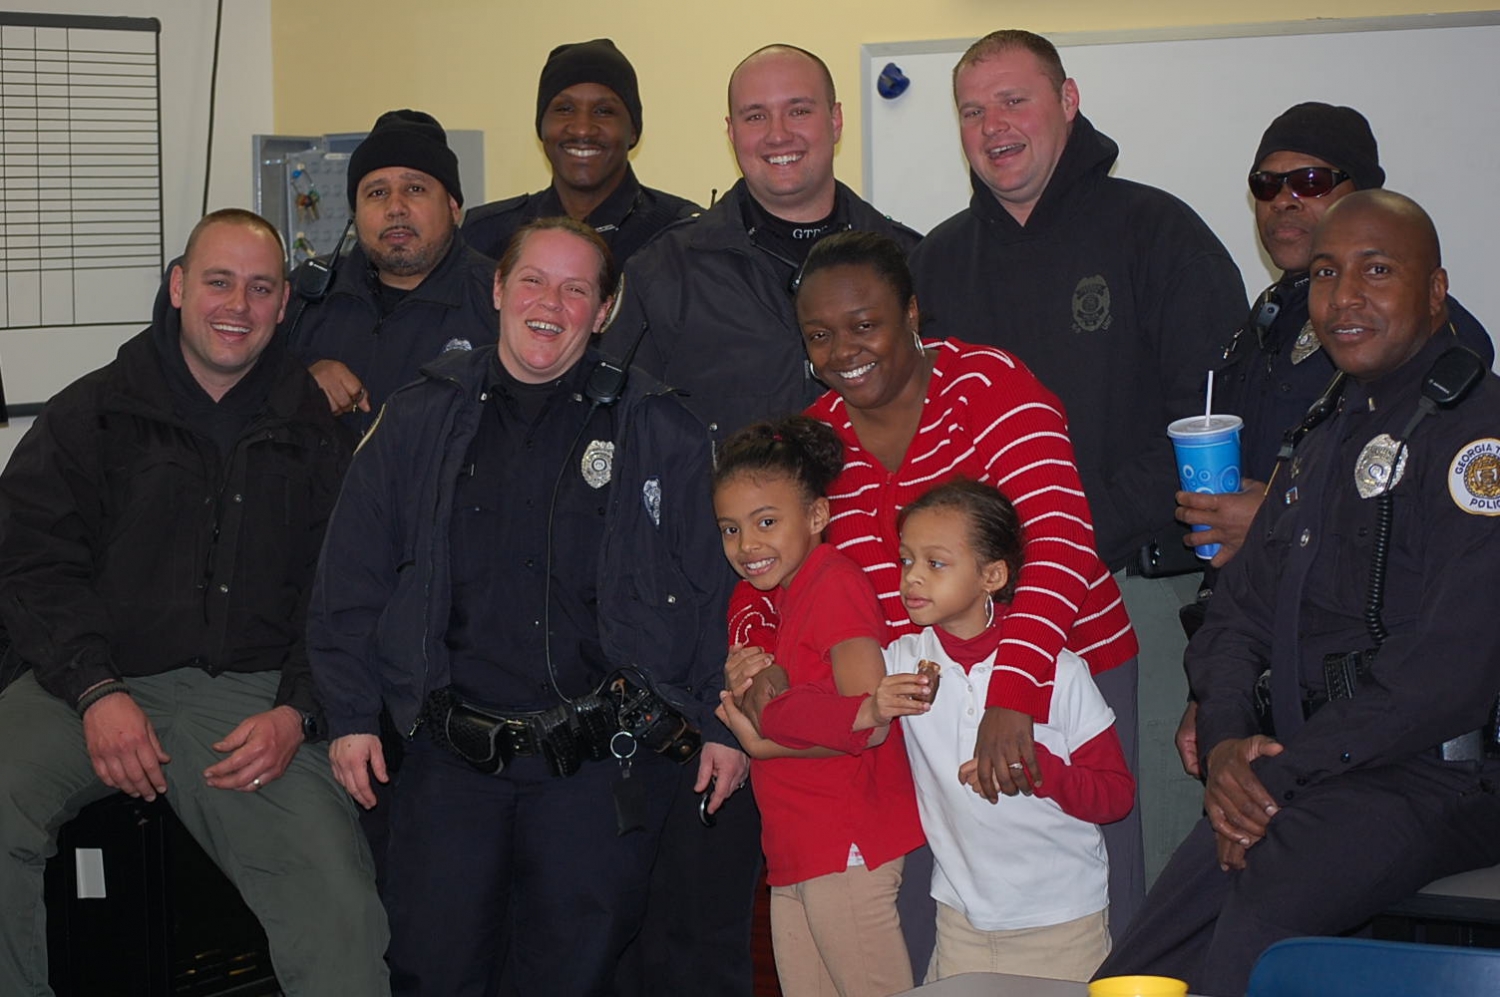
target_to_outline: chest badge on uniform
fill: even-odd
[[[1474,441],[1460,450],[1450,466],[1448,481],[1450,495],[1461,510],[1473,515],[1500,516],[1500,440],[1487,438]]]
[[[1395,439],[1388,434],[1382,433],[1370,440],[1362,450],[1357,460],[1354,474],[1356,487],[1361,498],[1368,499],[1382,494],[1394,487],[1400,481],[1405,469],[1408,454],[1406,447],[1401,447]]]
[[[443,347],[441,352],[445,353],[456,350],[461,351],[471,351],[473,348],[472,343],[467,339],[455,337],[447,341]]]
[[[1080,279],[1072,295],[1072,307],[1075,333],[1090,333],[1108,329],[1112,323],[1110,292],[1107,282],[1103,276],[1098,274]]]
[[[1307,321],[1293,343],[1290,353],[1290,360],[1293,365],[1299,364],[1319,351],[1321,347],[1320,341],[1316,337],[1311,322]]]
[[[581,472],[586,484],[595,489],[601,488],[611,480],[615,444],[611,441],[594,440],[587,446],[582,457]]]

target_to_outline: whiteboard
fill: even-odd
[[[161,191],[150,223],[158,233],[136,241],[162,244],[141,251],[168,259],[176,255],[203,210],[204,184],[209,181],[208,209],[249,203],[252,175],[248,136],[274,130],[270,0],[237,0],[223,6],[223,38],[214,113],[212,163],[205,163],[208,142],[210,78],[215,50],[216,5],[198,0],[30,0],[22,7],[37,14],[149,17],[160,21],[160,79]],[[156,277],[125,287],[94,270],[76,280],[81,293],[70,325],[0,329],[0,360],[11,417],[28,413],[79,376],[112,360],[120,343],[139,332],[150,312],[159,282]],[[0,427],[0,461],[6,460],[21,432],[20,420],[8,428]],[[128,314],[134,317],[121,324],[91,324]],[[105,305],[119,316],[96,314]]]
[[[1262,133],[1273,118],[1295,103],[1316,100],[1355,107],[1371,121],[1390,189],[1410,195],[1427,209],[1438,226],[1453,293],[1495,334],[1500,325],[1500,133],[1500,10],[1474,13],[1275,23],[1184,29],[1050,35],[1081,93],[1081,112],[1122,147],[1114,174],[1168,190],[1191,205],[1229,248],[1252,295],[1278,275],[1259,248],[1245,179]],[[923,232],[967,205],[971,194],[951,91],[951,69],[973,39],[862,45],[865,195],[881,210]],[[887,62],[895,62],[912,82],[906,92],[892,101],[878,97],[875,83]]]
[[[159,20],[150,18],[33,14],[0,11],[0,162],[0,330],[146,323],[164,262],[162,249]]]

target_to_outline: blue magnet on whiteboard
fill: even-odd
[[[910,85],[910,80],[895,63],[891,61],[883,68],[877,82],[877,91],[882,98],[889,100],[895,99],[904,93]]]

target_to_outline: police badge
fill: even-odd
[[[593,440],[586,448],[581,460],[581,472],[586,484],[595,489],[603,488],[612,478],[612,465],[615,448],[615,444],[611,441]]]
[[[1361,498],[1367,499],[1381,495],[1399,483],[1404,472],[1408,449],[1388,434],[1382,433],[1370,440],[1361,451],[1355,466],[1355,484]]]
[[[1290,353],[1290,360],[1293,365],[1299,364],[1319,351],[1321,345],[1314,332],[1311,322],[1309,321],[1304,324],[1293,344]]]
[[[1090,333],[1108,329],[1112,323],[1110,291],[1107,281],[1101,274],[1081,278],[1072,294],[1072,307],[1075,333]]]

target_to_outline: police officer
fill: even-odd
[[[1189,545],[1222,544],[1211,565],[1221,568],[1243,544],[1247,528],[1264,496],[1284,433],[1298,425],[1335,373],[1328,354],[1321,349],[1308,317],[1309,263],[1313,230],[1328,208],[1353,190],[1382,188],[1386,176],[1378,161],[1377,143],[1364,116],[1352,108],[1307,101],[1290,108],[1271,123],[1263,135],[1249,179],[1259,237],[1268,256],[1283,271],[1279,280],[1260,294],[1246,322],[1226,347],[1216,407],[1244,418],[1241,443],[1243,486],[1239,494],[1209,495],[1178,491],[1178,520],[1210,529],[1185,535]],[[1447,303],[1450,333],[1489,364],[1494,358],[1493,342],[1479,321],[1450,296]],[[1201,774],[1194,738],[1195,724],[1191,705],[1178,729],[1176,743],[1186,771],[1195,776]],[[1217,572],[1209,570],[1189,618],[1201,620],[1201,603],[1211,595]]]
[[[307,262],[293,276],[294,295],[286,322],[292,331],[292,349],[304,359],[335,411],[356,431],[367,429],[379,407],[396,388],[416,377],[419,366],[445,350],[487,345],[495,342],[495,313],[490,299],[493,263],[466,246],[457,228],[463,198],[456,155],[448,148],[444,128],[429,113],[395,109],[382,114],[349,159],[347,195],[359,244],[346,256],[334,262],[331,283],[326,272]]]
[[[1491,621],[1500,588],[1493,566],[1500,553],[1500,451],[1500,382],[1473,354],[1455,370],[1448,356],[1447,279],[1431,219],[1409,198],[1381,190],[1351,193],[1327,212],[1311,243],[1309,310],[1318,342],[1346,378],[1336,412],[1306,437],[1258,513],[1246,545],[1223,573],[1205,624],[1190,643],[1186,667],[1200,708],[1197,724],[1207,778],[1205,815],[1168,863],[1139,915],[1099,974],[1161,973],[1186,979],[1196,994],[1242,994],[1258,954],[1279,938],[1346,932],[1436,878],[1500,861],[1499,765],[1483,732],[1500,688],[1500,632]],[[1256,689],[1265,669],[1272,737],[1257,726]],[[1475,385],[1454,405],[1451,396],[1471,377]]]
[[[463,232],[473,248],[497,259],[518,227],[537,218],[565,215],[589,224],[605,239],[620,266],[655,234],[674,221],[700,212],[700,207],[689,200],[639,184],[628,157],[641,135],[642,107],[635,69],[609,38],[561,45],[553,49],[542,69],[537,96],[536,130],[552,172],[552,184],[543,190],[475,207],[464,216]]]
[[[501,321],[498,350],[447,353],[423,368],[420,379],[393,395],[353,462],[330,528],[310,614],[311,663],[327,708],[334,773],[354,798],[368,808],[387,773],[377,722],[382,700],[409,741],[391,816],[385,897],[392,921],[392,984],[395,994],[484,995],[503,977],[511,992],[566,996],[609,992],[619,954],[639,929],[657,837],[678,781],[677,762],[698,770],[690,735],[628,735],[625,712],[605,712],[591,694],[620,669],[628,671],[632,702],[648,692],[670,705],[636,714],[686,719],[703,731],[702,764],[717,780],[717,805],[742,783],[748,765],[712,712],[721,684],[728,582],[709,495],[710,447],[701,425],[661,386],[634,372],[621,388],[588,344],[604,322],[616,276],[608,250],[592,228],[558,217],[526,225],[502,257],[493,290]]]

